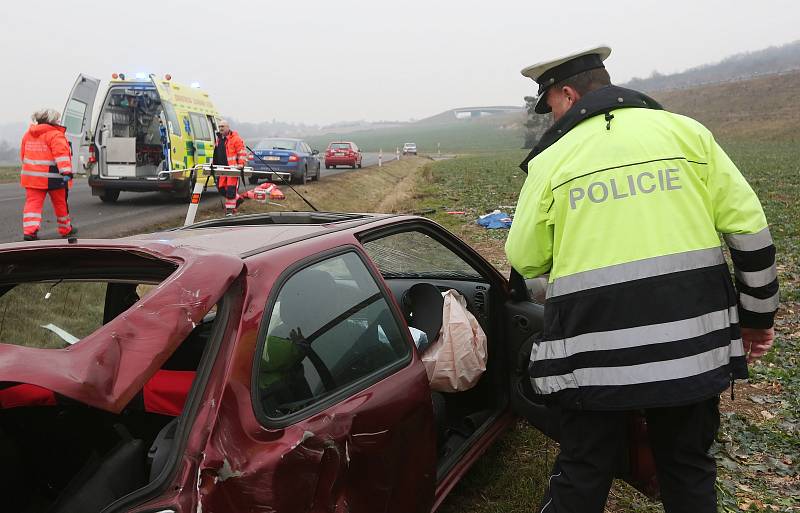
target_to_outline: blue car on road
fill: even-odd
[[[309,180],[320,180],[320,163],[317,150],[313,150],[309,145],[300,139],[288,138],[267,138],[258,142],[252,150],[259,158],[251,154],[247,164],[257,171],[268,171],[290,173],[292,182],[305,184]],[[250,176],[249,183],[257,183],[260,177]],[[281,182],[280,177],[272,176],[270,181]]]

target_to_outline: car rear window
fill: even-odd
[[[351,149],[351,147],[350,143],[331,143],[330,148],[333,149]]]
[[[295,150],[297,145],[297,141],[292,140],[280,139],[265,139],[258,143],[255,149],[258,150],[280,149],[287,150]]]
[[[51,280],[47,281],[0,285],[0,343],[30,347],[57,349],[68,347],[91,334],[110,320],[131,307],[156,286],[152,283],[113,282],[100,280],[78,281]]]

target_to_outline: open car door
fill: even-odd
[[[544,315],[544,292],[547,286],[546,279],[524,280],[519,274],[512,270],[510,279],[511,297],[505,304],[506,341],[509,348],[509,369],[510,403],[513,411],[555,441],[560,441],[560,407],[546,402],[534,392],[528,371],[532,347],[541,340]],[[628,430],[629,445],[626,452],[620,455],[619,476],[650,498],[658,498],[659,491],[653,456],[647,436],[647,426],[643,414],[632,412]]]
[[[74,173],[82,173],[86,171],[85,165],[89,158],[89,147],[91,143],[90,125],[92,120],[93,106],[101,80],[80,73],[68,98],[62,117],[62,122],[66,129],[65,135],[72,148],[72,168]]]

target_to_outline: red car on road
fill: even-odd
[[[324,164],[326,169],[335,168],[338,166],[349,166],[354,169],[362,167],[362,152],[354,142],[331,142],[326,150],[324,158]]]
[[[115,240],[48,241],[0,245],[0,447],[5,469],[0,480],[4,510],[103,513],[274,511],[288,513],[332,511],[426,513],[436,510],[451,488],[519,413],[548,433],[557,412],[531,401],[525,391],[530,347],[542,326],[543,306],[529,299],[525,285],[514,287],[476,251],[432,221],[414,216],[284,212],[212,220],[175,230]],[[408,327],[433,310],[408,292],[414,287],[459,290],[488,337],[488,369],[471,390],[445,394],[431,391],[426,371]],[[633,452],[619,455],[636,472],[640,464]]]

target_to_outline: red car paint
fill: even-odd
[[[340,166],[361,167],[362,155],[356,144],[352,142],[331,142],[325,152],[324,159],[324,164],[326,168]]]
[[[263,425],[255,414],[253,385],[256,348],[270,294],[284,271],[306,257],[345,247],[359,254],[374,272],[378,271],[359,243],[359,234],[369,229],[422,225],[445,236],[459,253],[484,262],[483,275],[501,298],[509,298],[508,282],[473,250],[428,220],[405,216],[368,216],[313,224],[286,224],[285,220],[264,226],[200,227],[112,241],[48,242],[0,247],[0,266],[23,255],[52,253],[88,268],[108,260],[112,252],[141,255],[175,265],[176,270],[151,293],[130,309],[67,350],[40,350],[0,344],[0,382],[17,382],[42,387],[109,412],[119,412],[156,372],[204,314],[225,295],[228,320],[220,337],[217,353],[204,377],[200,369],[183,413],[187,425],[178,458],[160,486],[131,494],[106,511],[148,512],[169,510],[185,513],[198,511],[359,512],[433,512],[468,469],[514,419],[508,408],[498,412],[491,423],[437,482],[436,437],[427,374],[415,350],[406,365],[380,381],[308,417],[286,426]],[[400,308],[381,279],[378,283],[397,316]]]

